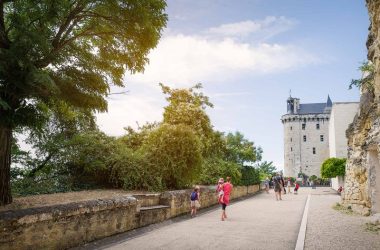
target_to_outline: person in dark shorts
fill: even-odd
[[[222,208],[222,212],[221,219],[223,222],[226,218],[227,220],[226,209],[227,205],[229,205],[230,195],[232,191],[233,186],[231,183],[231,179],[232,178],[228,177],[226,178],[227,182],[223,184],[223,197],[221,201]]]

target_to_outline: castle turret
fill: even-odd
[[[294,98],[290,96],[287,101],[287,113],[290,114],[297,114],[300,107],[300,102],[299,98]]]

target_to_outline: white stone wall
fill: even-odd
[[[331,188],[337,191],[338,190],[340,186],[344,187],[344,176],[338,176],[334,178],[331,178]]]
[[[334,103],[332,109],[330,117],[329,128],[329,151],[330,157],[347,158],[347,139],[345,133],[348,127],[353,121],[354,117],[358,111],[359,103],[355,102],[341,102],[337,103]]]
[[[329,157],[328,138],[329,118],[329,114],[309,114],[305,115],[284,115],[282,119],[284,126],[284,176],[291,176],[295,177],[301,171],[309,176],[313,175],[320,176],[320,168],[323,161]],[[306,135],[306,142],[303,141],[303,136]],[[302,124],[306,124],[305,129],[302,129]],[[321,135],[323,135],[323,141],[319,140]],[[316,128],[316,124],[319,124],[319,129]],[[313,152],[313,148],[315,148],[315,155]]]

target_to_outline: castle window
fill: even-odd
[[[316,125],[316,129],[319,130],[320,128],[320,124],[318,122]]]
[[[322,135],[320,135],[320,141],[323,142],[324,140],[324,136]]]
[[[306,124],[304,124],[306,123],[302,124],[302,130],[305,130]]]
[[[313,147],[313,154],[316,154],[316,149],[317,148]]]
[[[292,148],[291,146],[291,150],[292,152]]]
[[[303,141],[306,142],[306,135],[303,136]]]

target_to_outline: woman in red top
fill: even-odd
[[[233,186],[231,183],[231,179],[232,178],[228,177],[226,178],[227,182],[223,184],[223,192],[224,192],[222,201],[221,206],[222,204],[222,213],[221,220],[223,221],[228,218],[227,217],[225,210],[227,206],[228,205],[229,205],[230,194],[231,194]]]

